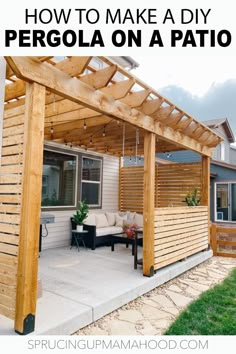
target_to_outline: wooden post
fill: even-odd
[[[213,256],[217,256],[217,228],[216,224],[212,224],[211,229],[211,244],[213,252]]]
[[[15,323],[15,331],[21,334],[27,334],[34,331],[35,321],[37,290],[38,264],[39,232],[40,222],[42,176],[43,153],[44,131],[45,92],[45,88],[35,83],[26,85],[25,119],[24,132],[23,188],[22,193],[21,218],[20,229],[19,252],[17,280],[16,308]]]
[[[144,219],[143,232],[143,274],[146,276],[152,276],[154,273],[154,220],[155,198],[155,141],[156,137],[154,133],[145,132],[144,141],[144,206],[143,215]]]
[[[210,158],[207,156],[202,156],[202,179],[201,183],[202,187],[201,194],[201,205],[206,206],[208,206],[208,244],[210,244]]]

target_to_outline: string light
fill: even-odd
[[[86,120],[84,119],[83,129],[86,130],[87,128]]]

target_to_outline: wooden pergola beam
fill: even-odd
[[[80,104],[82,104],[103,114],[116,119],[117,118],[154,133],[163,138],[174,142],[192,150],[207,156],[212,156],[212,150],[206,146],[202,145],[195,140],[177,132],[172,128],[158,125],[152,117],[146,115],[141,112],[131,108],[126,104],[116,101],[110,96],[102,92],[95,90],[81,81],[71,78],[69,75],[46,63],[39,63],[33,60],[29,57],[6,57],[7,61],[18,77],[27,81],[34,81],[44,86],[53,92]]]

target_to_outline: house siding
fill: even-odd
[[[216,174],[216,176],[215,178],[211,178],[210,200],[210,208],[211,208],[210,212],[211,220],[214,221],[215,219],[215,214],[214,216],[215,208],[215,202],[214,198],[215,190],[215,182],[220,182],[225,183],[223,182],[235,181],[236,183],[236,170],[229,168],[221,166],[216,165],[215,166],[213,162],[211,165],[211,173]]]
[[[229,163],[230,163],[230,143],[228,140],[228,138],[224,128],[221,124],[218,128],[213,128],[212,130],[222,137],[225,140],[223,141],[225,148],[225,157],[224,162]],[[214,149],[213,158],[214,160],[221,161],[221,146],[220,144]]]
[[[103,156],[103,170],[102,193],[102,209],[92,209],[91,212],[100,213],[104,211],[117,211],[118,209],[119,178],[119,158],[106,155],[99,155],[99,156]],[[42,238],[42,250],[51,248],[69,246],[71,238],[71,230],[70,219],[74,212],[73,210],[59,210],[57,211],[49,211],[48,213],[55,215],[55,223],[51,224],[47,224],[48,236]],[[46,231],[43,224],[43,230],[42,234],[45,235]],[[42,214],[47,212],[43,210]],[[89,153],[89,155],[94,155],[90,153]]]
[[[236,165],[236,148],[230,147],[230,163]]]

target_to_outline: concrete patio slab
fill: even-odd
[[[136,271],[133,266],[133,257],[131,254],[131,248],[126,249],[124,245],[117,244],[113,253],[109,247],[98,247],[95,251],[82,249],[78,253],[78,249],[60,248],[46,250],[41,253],[39,260],[39,276],[42,281],[43,290],[43,294],[42,298],[38,299],[36,323],[36,329],[33,335],[49,334],[66,335],[73,333],[79,329],[93,322],[116,309],[164,283],[193,267],[210,258],[212,255],[212,251],[205,251],[192,256],[181,262],[177,262],[160,270],[151,278],[143,276],[141,266]],[[13,327],[13,322],[3,317],[0,317],[0,334],[14,334]]]

